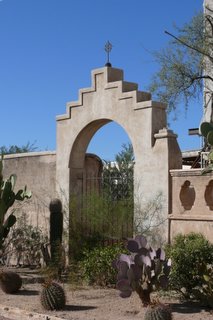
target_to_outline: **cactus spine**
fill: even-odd
[[[63,221],[62,204],[60,200],[56,198],[52,200],[51,201],[49,206],[50,214],[50,232],[51,260],[53,264],[60,262],[61,252],[62,235],[63,231]]]
[[[144,316],[144,320],[172,320],[172,313],[170,308],[169,307],[165,305],[160,303],[157,304],[153,303],[155,304],[151,304],[147,309]]]
[[[40,299],[42,306],[47,310],[59,310],[64,308],[66,301],[65,294],[64,290],[61,285],[57,284],[59,283],[49,281],[43,284],[43,288],[41,292]]]
[[[0,274],[0,284],[2,291],[8,294],[16,293],[21,288],[22,284],[22,278],[17,273],[10,271],[2,271]]]

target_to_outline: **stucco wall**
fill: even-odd
[[[30,224],[44,228],[48,230],[49,226],[48,225],[49,212],[48,208],[49,202],[51,198],[55,197],[55,188],[56,182],[55,178],[56,174],[56,152],[32,152],[30,153],[16,154],[4,156],[3,171],[4,178],[8,178],[12,174],[17,174],[16,190],[21,189],[27,184],[27,189],[31,190],[32,194],[32,198],[24,204],[20,211],[21,212],[26,212],[28,217],[28,221]]]
[[[54,150],[53,152],[36,152],[8,155],[4,156],[3,169],[3,177],[8,179],[11,174],[16,174],[17,176],[16,190],[21,189],[26,185],[28,190],[31,190],[32,194],[32,198],[23,204],[22,202],[15,204],[22,204],[18,214],[22,212],[26,213],[28,218],[28,223],[41,228],[48,232],[49,232],[49,204],[51,199],[55,197],[63,198],[63,185],[57,194],[56,191],[56,154]],[[84,177],[100,178],[102,170],[102,162],[100,158],[93,154],[85,154]],[[89,188],[91,188],[91,182],[85,185],[85,192]],[[63,208],[65,212],[68,208],[68,203],[66,203],[66,207]],[[91,180],[94,186],[95,180]],[[63,219],[67,224],[67,218]]]
[[[172,213],[169,217],[169,235],[171,240],[179,233],[185,234],[191,232],[200,232],[206,236],[213,243],[213,174],[209,173],[210,174],[201,175],[201,169],[191,169],[189,170],[171,170],[172,188]]]
[[[124,81],[123,70],[109,67],[99,68],[91,72],[91,88],[80,88],[78,101],[72,101],[67,103],[66,114],[57,117],[57,152],[56,175],[59,189],[63,184],[66,198],[73,194],[81,195],[83,189],[84,163],[84,157],[87,147],[95,133],[103,126],[111,121],[117,122],[127,133],[133,146],[135,158],[134,175],[134,200],[136,205],[139,210],[135,210],[135,221],[140,220],[144,210],[150,202],[155,200],[156,196],[160,193],[162,194],[162,220],[166,220],[170,209],[169,188],[170,182],[169,169],[181,168],[182,162],[181,152],[177,143],[176,136],[173,132],[167,129],[166,110],[166,106],[162,103],[153,101],[150,93],[138,90],[138,84],[131,82]],[[167,231],[162,230],[162,234],[167,238]]]

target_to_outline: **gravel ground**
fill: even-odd
[[[42,286],[37,283],[23,285],[22,289],[17,294],[9,295],[0,291],[0,306],[5,306],[11,309],[15,307],[26,311],[39,313],[70,320],[136,320],[143,319],[143,317],[145,310],[141,305],[141,303],[137,295],[133,294],[130,298],[124,299],[120,298],[116,289],[107,289],[87,287],[80,289],[73,290],[68,285],[64,285],[66,293],[67,301],[65,309],[60,311],[46,312],[41,306],[39,297]],[[161,301],[170,305],[173,312],[173,320],[213,320],[213,315],[209,310],[205,310],[194,304],[187,304],[181,303],[177,300],[170,300],[165,298]],[[32,315],[28,317],[32,320]],[[10,314],[7,315],[10,319]],[[6,320],[3,317],[2,320]],[[3,315],[7,317],[4,313]]]

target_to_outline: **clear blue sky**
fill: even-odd
[[[181,26],[200,10],[202,10],[203,0],[66,0],[0,0],[0,120],[0,146],[24,145],[28,142],[35,143],[39,150],[56,150],[56,116],[65,113],[66,102],[78,99],[78,89],[91,86],[90,70],[104,66],[106,59],[104,48],[105,43],[108,39],[113,45],[111,56],[111,62],[114,67],[123,69],[125,80],[139,83],[139,90],[146,90],[152,76],[158,67],[149,51],[157,50],[165,46],[170,39],[163,30],[174,32],[174,24]],[[113,159],[115,154],[120,150],[122,144],[128,142],[128,137],[121,127],[112,123],[98,131],[90,143],[89,151],[94,152],[104,159]],[[179,135],[178,140],[182,150],[199,148],[200,144],[199,138],[188,136],[188,128],[199,127],[202,111],[202,103],[192,102],[186,115],[182,105],[177,122],[170,121],[170,127]],[[113,137],[113,146],[111,142]]]

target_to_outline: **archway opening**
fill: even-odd
[[[102,160],[109,161],[115,161],[115,157],[122,149],[122,147],[125,143],[125,145],[132,144],[130,139],[127,133],[124,128],[114,121],[112,121],[107,124],[101,127],[94,135],[90,141],[86,151],[88,153],[93,153],[99,156]]]
[[[71,182],[75,180],[75,184],[71,185],[71,192],[75,190],[76,207],[71,210],[74,214],[72,216],[75,221],[71,223],[77,227],[79,232],[83,233],[85,237],[90,237],[92,241],[115,242],[132,236],[133,232],[134,191],[133,186],[134,164],[134,156],[133,147],[130,139],[126,132],[120,125],[113,121],[106,119],[96,121],[84,128],[78,136],[71,152],[70,164]]]

